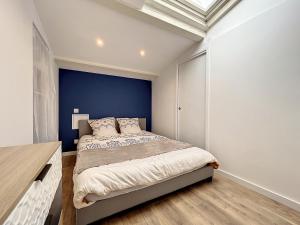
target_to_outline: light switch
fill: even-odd
[[[75,113],[79,113],[79,108],[74,108],[73,111]]]

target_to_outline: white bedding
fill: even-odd
[[[182,174],[187,173],[200,168],[204,166],[208,163],[216,162],[217,161],[213,155],[206,151],[196,147],[192,147],[186,149],[174,151],[141,159],[131,160],[87,169],[79,174],[74,173],[73,177],[74,185],[74,204],[77,209],[92,205],[94,202],[85,203],[84,198],[88,195],[92,194],[98,196],[97,200],[108,198],[152,185]]]

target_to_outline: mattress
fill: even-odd
[[[89,168],[78,174],[74,173],[73,177],[74,185],[74,205],[77,209],[89,206],[99,200],[113,197],[118,195],[123,194],[150,186],[198,169],[216,161],[215,157],[205,150],[195,147],[189,147],[189,148],[178,150],[156,155],[149,157],[136,159]],[[83,140],[80,140],[78,148],[79,151],[91,150],[101,151],[100,145],[107,149],[107,146],[121,146],[132,145],[137,143],[163,140],[167,138],[144,131],[141,135],[123,136],[114,137],[110,139],[106,138],[101,140],[97,139],[96,143],[86,141],[96,137],[87,137],[83,136]]]

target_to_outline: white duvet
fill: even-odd
[[[87,195],[96,195],[98,199],[103,199],[149,186],[163,181],[182,174],[187,173],[200,168],[204,166],[208,163],[217,162],[213,155],[206,151],[196,147],[192,147],[186,149],[174,151],[142,159],[138,159],[91,168],[84,171],[79,174],[74,174],[73,178],[74,184],[74,204],[77,209],[92,205],[94,202],[87,202],[84,200]]]

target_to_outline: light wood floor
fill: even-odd
[[[209,225],[207,224],[224,225],[228,224],[235,225],[249,225],[264,224],[268,225],[275,224],[279,225],[292,224],[296,224],[300,225],[300,213],[248,189],[220,175],[216,174],[212,183],[196,184],[192,186],[136,207],[120,213],[96,223],[100,225]],[[75,210],[73,206],[72,199],[73,192],[72,173],[75,160],[73,156],[64,157],[63,164],[63,225],[71,225],[75,224]]]

